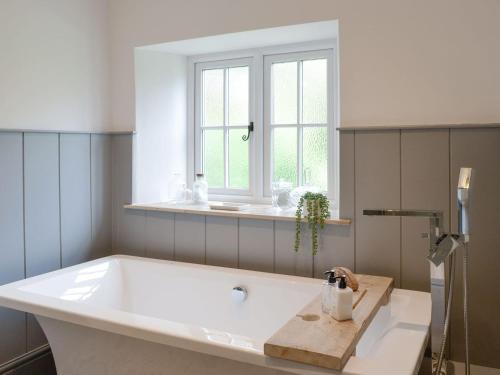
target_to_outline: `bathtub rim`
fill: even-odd
[[[274,279],[304,282],[308,284],[320,286],[323,281],[319,279],[216,266],[124,255],[111,255],[90,261],[0,286],[0,305],[10,308],[95,329],[165,345],[265,367],[302,374],[316,375],[321,374],[340,374],[340,372],[269,357],[264,355],[263,350],[255,351],[210,341],[205,338],[196,337],[184,334],[172,326],[179,325],[186,327],[200,327],[108,308],[102,308],[25,291],[18,289],[24,286],[66,273],[85,268],[110,260],[131,260],[157,263],[240,274],[240,275],[262,277]],[[430,327],[430,293],[398,289],[393,289],[393,295],[414,296],[429,304],[429,316],[418,320],[417,325]],[[370,364],[370,360],[353,356],[347,363],[342,374],[357,374],[359,369],[363,369]],[[171,323],[164,328],[166,322]],[[426,337],[423,347],[425,348]]]
[[[115,254],[60,269],[0,286],[0,305],[9,308],[49,318],[152,342],[220,357],[267,367],[273,367],[272,362],[279,363],[284,361],[265,356],[262,350],[252,350],[211,341],[204,338],[181,332],[179,326],[191,328],[201,327],[109,308],[103,308],[22,290],[20,288],[45,280],[99,264],[106,261],[121,260],[129,260],[150,263],[166,264],[196,269],[212,270],[218,272],[226,272],[253,277],[264,277],[270,279],[294,281],[318,286],[318,295],[322,280],[297,276],[269,273],[265,272],[183,262],[168,260],[147,258],[129,255]],[[287,367],[296,367],[303,370],[313,367],[285,361]],[[264,341],[254,340],[257,345],[263,348]]]

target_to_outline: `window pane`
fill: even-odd
[[[223,130],[217,129],[212,130],[204,130],[203,133],[204,148],[203,149],[204,153],[203,157],[205,178],[206,177],[209,187],[224,187],[224,143]]]
[[[228,68],[228,105],[229,125],[248,125],[249,121],[248,115],[249,111],[249,69],[247,65],[243,67]]]
[[[243,141],[241,136],[246,135],[247,131],[246,129],[229,129],[229,155],[228,159],[229,165],[229,188],[248,189],[249,185],[249,172],[248,147],[249,141]]]
[[[316,60],[307,60],[303,61],[303,69],[302,74],[303,78],[302,101],[303,111],[302,113],[303,123],[327,123],[327,59],[318,59]]]
[[[316,186],[323,190],[327,191],[327,156],[327,127],[315,127],[313,128],[303,128],[303,179],[304,184],[308,183],[308,184]]]
[[[275,128],[273,131],[273,181],[278,181],[282,179],[287,182],[289,182],[296,186],[297,180],[297,168],[296,164],[297,156],[297,128],[291,127],[287,127],[285,128]]]
[[[272,71],[271,75],[272,79],[271,83],[272,103],[273,109],[272,124],[297,124],[297,62],[287,62],[285,63],[276,63],[272,64]]]
[[[202,94],[203,116],[203,121],[202,119],[203,126],[214,126],[218,125],[220,126],[224,124],[224,69],[212,69],[210,70],[203,70],[203,90]]]

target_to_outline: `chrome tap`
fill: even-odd
[[[425,217],[430,218],[429,249],[429,254],[427,258],[431,263],[431,288],[432,310],[431,347],[434,356],[437,360],[437,364],[435,373],[439,373],[443,362],[444,350],[447,338],[452,297],[453,277],[450,281],[448,296],[448,305],[445,309],[445,295],[444,290],[445,282],[444,263],[447,258],[452,255],[457,248],[464,247],[464,320],[466,343],[466,375],[470,373],[468,345],[468,335],[467,304],[468,286],[467,266],[468,250],[467,245],[469,241],[470,229],[469,208],[472,168],[461,168],[459,178],[457,190],[458,222],[459,233],[443,233],[443,211],[403,209],[363,209],[363,215],[374,216]],[[452,257],[452,272],[454,272],[454,257]],[[439,332],[444,332],[440,341],[438,337]]]

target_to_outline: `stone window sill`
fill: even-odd
[[[239,211],[232,211],[216,210],[204,205],[199,205],[184,203],[178,203],[160,202],[162,203],[140,204],[133,204],[125,205],[124,208],[128,209],[148,211],[159,212],[179,213],[210,216],[217,216],[237,218],[266,220],[277,221],[295,221],[295,215],[294,210],[280,211],[275,209],[269,205],[265,205],[251,204]],[[326,224],[335,225],[351,225],[351,219],[339,218],[332,214],[331,218],[325,221]]]

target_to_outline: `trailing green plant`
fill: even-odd
[[[329,200],[323,193],[317,193],[307,192],[302,195],[297,206],[296,215],[296,233],[294,250],[297,252],[300,246],[300,242],[304,205],[307,209],[307,220],[308,226],[311,230],[312,246],[312,254],[316,256],[318,249],[318,226],[321,230],[324,228],[325,220],[330,217],[329,208]]]

